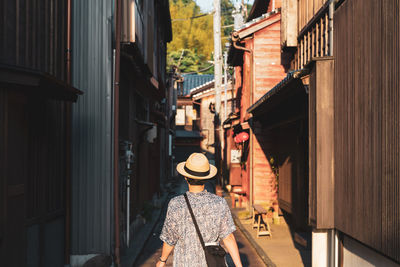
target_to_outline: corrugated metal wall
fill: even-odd
[[[400,144],[399,140],[400,132],[400,78],[399,74],[400,50],[400,37],[399,33],[400,19],[399,1],[395,0],[379,1],[347,0],[336,10],[334,18],[335,38],[334,44],[336,57],[335,68],[335,209],[335,225],[340,230],[388,256],[400,261]]]
[[[112,200],[112,54],[112,28],[113,0],[90,0],[86,1],[73,1],[72,19],[73,23],[72,30],[72,85],[83,91],[83,95],[73,107],[72,164],[72,254],[105,253],[110,253],[113,238],[112,223],[113,219]]]

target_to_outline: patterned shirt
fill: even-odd
[[[172,199],[169,203],[166,217],[160,237],[161,240],[174,247],[174,267],[202,267],[207,266],[203,249],[190,215],[189,210],[183,195],[181,195]],[[204,191],[197,193],[186,192],[201,233],[205,243],[217,243],[236,230],[228,205],[224,199],[214,194]]]

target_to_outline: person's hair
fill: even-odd
[[[201,180],[189,178],[186,177],[187,182],[191,185],[204,185],[206,181],[207,180]]]

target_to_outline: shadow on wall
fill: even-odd
[[[310,234],[311,230],[308,224],[308,125],[307,113],[308,115],[307,95],[302,92],[301,95],[294,96],[290,99],[280,103],[276,103],[275,110],[268,110],[268,116],[260,117],[256,123],[252,125],[257,140],[260,145],[262,152],[270,162],[273,158],[273,166],[277,169],[278,177],[278,199],[280,208],[282,211],[290,229],[293,241],[301,256],[304,264],[308,263],[311,256],[309,247],[310,243]],[[307,240],[307,248],[301,246],[295,241],[299,238]]]

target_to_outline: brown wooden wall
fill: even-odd
[[[338,229],[367,245],[400,262],[400,122],[400,77],[399,73],[400,57],[400,17],[399,0],[378,1],[346,0],[336,11],[334,17],[335,87],[335,224]]]
[[[298,0],[298,30],[299,32],[306,26],[309,21],[319,10],[327,1],[328,0]]]
[[[50,0],[46,1],[12,0],[3,0],[0,5],[0,63],[19,66],[42,71],[53,75],[62,80],[66,79],[65,77],[66,34],[67,30],[66,17],[67,11],[66,7],[67,1]]]
[[[334,62],[333,57],[324,57],[313,62],[310,75],[309,98],[309,179],[309,223],[318,229],[330,229],[334,228],[334,143],[333,98],[333,84]]]

